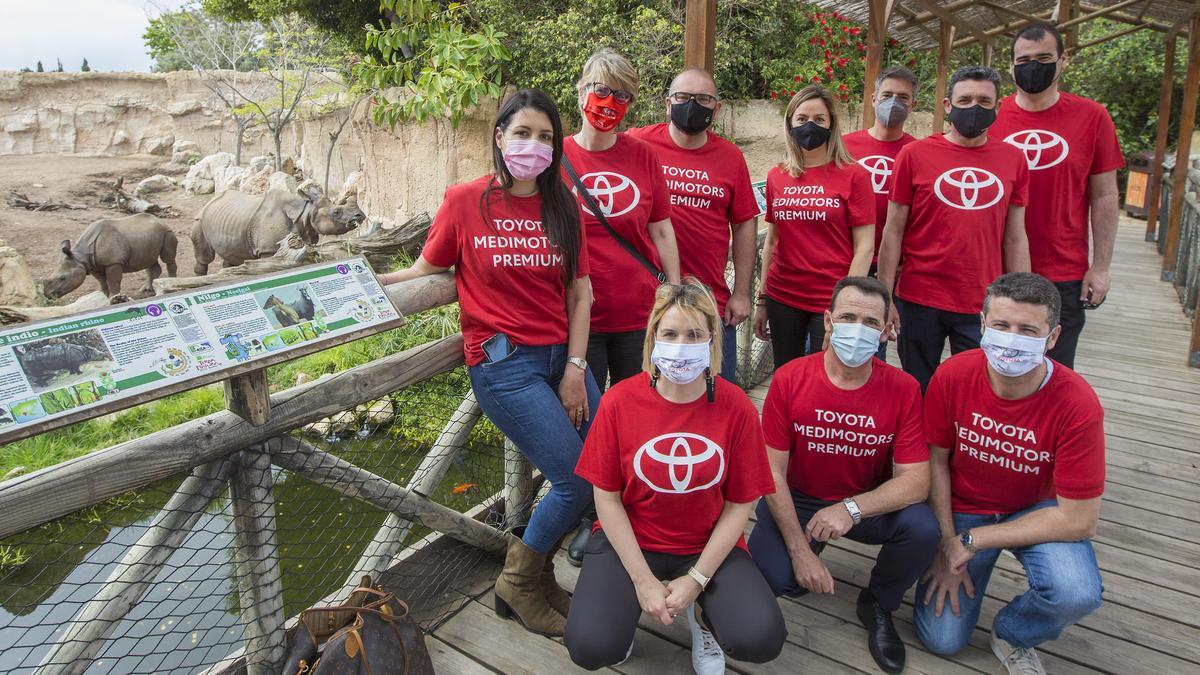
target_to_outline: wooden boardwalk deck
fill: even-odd
[[[1120,226],[1113,273],[1114,293],[1102,309],[1089,314],[1076,367],[1094,386],[1106,408],[1108,480],[1095,547],[1105,586],[1103,607],[1039,650],[1049,673],[1200,673],[1200,517],[1200,371],[1184,367],[1190,326],[1171,287],[1158,281],[1160,261],[1152,245],[1143,241],[1144,223],[1125,219]],[[878,672],[865,647],[865,634],[854,615],[854,600],[868,577],[874,554],[872,547],[847,542],[831,545],[822,556],[836,579],[836,594],[782,601],[790,635],[781,657],[769,664],[728,663],[730,671],[750,673],[809,673]],[[493,615],[490,579],[480,578],[459,611],[428,638],[439,673],[582,673],[571,663],[561,641],[535,636]],[[1002,556],[971,646],[950,660],[931,655],[918,646],[909,603],[895,615],[908,649],[908,673],[998,672],[998,664],[988,648],[988,631],[997,609],[1026,588],[1021,568],[1012,557]],[[667,628],[644,618],[631,659],[617,670],[623,673],[690,673],[689,639],[685,622]],[[572,585],[577,571],[560,563],[566,585]],[[765,388],[751,393],[761,401]]]

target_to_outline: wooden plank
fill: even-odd
[[[714,64],[716,33],[716,0],[687,0],[685,10],[685,28],[684,57],[685,67],[696,67],[704,69],[710,73],[714,73]]]
[[[0,484],[0,539],[176,474],[335,413],[375,399],[461,365],[463,357],[461,335],[454,335],[361,365],[328,378],[300,385],[272,395],[272,415],[267,423],[256,428],[231,412],[223,411],[85,455]]]
[[[278,672],[286,655],[284,628],[285,621],[281,570],[278,552],[273,492],[274,482],[270,455],[257,446],[239,453],[236,470],[230,478],[230,489],[235,533],[234,556],[242,621],[246,638],[245,654],[248,675],[272,675]]]
[[[1189,41],[1186,76],[1184,84],[1182,103],[1177,133],[1175,170],[1172,175],[1172,188],[1167,227],[1164,235],[1161,279],[1165,281],[1173,281],[1177,253],[1181,232],[1181,220],[1184,197],[1187,190],[1187,171],[1183,169],[1190,166],[1191,143],[1197,107],[1197,95],[1200,90],[1200,16],[1192,18],[1189,29]]]
[[[564,645],[559,642],[528,631],[516,622],[498,619],[492,610],[477,602],[471,602],[452,619],[435,631],[436,636],[475,660],[486,664],[497,671],[513,675],[551,673],[573,673],[582,674],[588,672],[572,663]]]
[[[84,672],[104,646],[111,633],[150,588],[170,557],[187,537],[208,506],[224,489],[231,468],[229,461],[221,460],[198,467],[179,486],[168,502],[112,571],[95,597],[82,607],[78,614],[60,629],[56,642],[39,664],[40,671],[74,675]]]
[[[425,640],[435,672],[441,675],[476,675],[486,673],[496,673],[501,672],[492,669],[464,654],[434,635],[426,635]]]
[[[224,380],[223,386],[226,408],[254,426],[260,426],[268,420],[270,406],[270,394],[266,368],[261,368]]]
[[[498,555],[503,555],[507,547],[505,536],[498,530],[358,467],[349,462],[292,437],[287,436],[270,439],[266,444],[274,463],[319,484],[337,491],[347,496],[362,500],[386,511],[411,520],[431,529]]]

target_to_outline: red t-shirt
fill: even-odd
[[[682,149],[670,137],[669,124],[662,124],[628,130],[629,135],[647,142],[656,150],[670,195],[672,224],[678,247],[682,276],[693,275],[712,289],[721,313],[731,295],[725,275],[729,254],[732,224],[742,223],[756,217],[758,210],[745,158],[736,145],[711,132],[707,132],[707,142],[698,149]]]
[[[843,142],[847,150],[870,175],[872,188],[875,195],[875,250],[877,256],[885,226],[894,165],[894,161],[901,148],[918,139],[907,133],[903,133],[901,137],[894,141],[880,141],[870,135],[868,128],[843,135]]]
[[[806,169],[800,177],[794,177],[778,166],[769,170],[766,186],[766,221],[775,225],[777,237],[766,279],[765,293],[774,300],[802,311],[821,312],[828,308],[835,283],[847,275],[853,256],[852,228],[874,224],[875,212],[869,174],[855,163],[840,167],[832,163]]]
[[[700,554],[709,539],[726,501],[746,504],[775,491],[756,409],[742,389],[717,377],[714,403],[709,403],[704,395],[689,404],[671,403],[649,385],[649,374],[641,373],[616,384],[604,394],[590,429],[575,472],[601,490],[619,492],[640,548],[651,551],[683,555]]]
[[[490,175],[448,188],[431,226],[422,254],[425,260],[438,267],[455,267],[455,279],[461,310],[461,322],[466,365],[476,365],[484,359],[480,344],[497,332],[505,333],[516,345],[540,346],[566,343],[568,322],[562,257],[547,238],[542,228],[540,195],[517,197],[498,187],[489,195],[486,220],[481,208],[481,196],[492,179]],[[588,276],[589,265],[586,231],[581,239],[576,278]]]
[[[1003,272],[1003,241],[1009,206],[1027,205],[1028,171],[1024,155],[992,134],[983,146],[967,148],[950,142],[939,133],[903,147],[896,160],[890,200],[911,207],[902,241],[902,266],[895,295],[910,302],[952,312],[971,313],[980,312],[987,285]]]
[[[1029,167],[1029,206],[1026,212],[1026,225],[1033,271],[1053,281],[1079,281],[1089,268],[1089,223],[1090,199],[1088,177],[1122,168],[1124,162],[1113,122],[1106,108],[1097,102],[1061,91],[1059,100],[1047,110],[1032,112],[1021,109],[1013,94],[1002,101],[996,121],[989,130],[989,135],[1013,145],[1024,153]]]
[[[1055,362],[1050,380],[1035,394],[1019,400],[1003,400],[993,393],[987,375],[986,355],[977,348],[955,355],[940,365],[931,380],[925,399],[925,431],[930,445],[951,449],[949,464],[953,512],[983,514],[1013,513],[1055,496],[1082,501],[1100,496],[1104,492],[1105,466],[1105,442],[1102,407],[1092,388],[1080,375]]]
[[[653,264],[661,269],[661,261],[647,229],[648,223],[664,220],[671,216],[670,198],[657,157],[649,145],[619,133],[616,142],[610,149],[597,152],[583,150],[571,136],[564,139],[564,153],[611,226]],[[658,282],[644,267],[619,245],[580,198],[591,255],[591,281],[594,297],[591,313],[591,331],[596,332],[626,332],[645,328]],[[563,170],[564,181],[577,193],[573,181]]]
[[[903,464],[929,461],[929,453],[922,425],[922,407],[920,386],[912,376],[877,359],[872,361],[872,372],[867,382],[856,390],[844,390],[832,384],[825,370],[825,351],[787,362],[775,373],[762,409],[764,435],[768,447],[790,452],[787,474],[788,487],[813,498],[837,501],[874,489],[891,477],[893,462]]]

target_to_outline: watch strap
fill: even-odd
[[[567,363],[575,366],[583,371],[587,371],[587,361],[580,357],[572,356],[567,358]]]
[[[856,501],[852,498],[846,498],[842,501],[854,523],[859,524],[862,519],[862,513]]]
[[[688,568],[687,575],[699,584],[702,590],[706,589],[712,577],[707,577],[697,570],[695,566]]]

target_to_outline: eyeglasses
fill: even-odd
[[[614,89],[602,83],[593,82],[588,84],[592,91],[600,98],[606,98],[612,95],[618,103],[630,103],[634,98],[634,94],[622,89]]]
[[[720,99],[716,96],[703,93],[697,94],[686,92],[676,92],[668,94],[668,97],[675,103],[683,104],[695,99],[701,105],[707,107],[713,106]]]

